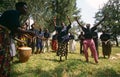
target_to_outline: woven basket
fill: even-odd
[[[20,47],[18,48],[19,54],[19,61],[23,63],[24,62],[28,61],[28,60],[31,55],[32,49],[29,47]]]

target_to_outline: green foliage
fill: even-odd
[[[13,9],[15,7],[12,5],[15,5],[15,1],[17,0],[1,0],[0,3],[0,12],[2,13],[7,10]]]
[[[97,22],[98,21],[102,18],[102,17],[106,15],[106,18],[104,22],[102,23],[103,27],[103,28],[108,29],[114,33],[118,33],[116,34],[120,35],[119,32],[120,34],[119,28],[120,30],[120,24],[119,26],[120,22],[119,24],[120,18],[119,20],[120,16],[120,10],[119,6],[120,2],[119,0],[109,0],[107,4],[105,4],[105,6],[97,12],[95,17]]]
[[[28,6],[28,10],[29,12],[27,16],[21,18],[22,23],[23,22],[30,16],[32,16],[36,23],[40,26],[45,27],[50,29],[48,30],[54,30],[52,29],[53,27],[52,28],[53,22],[53,17],[56,16],[57,18],[57,22],[58,26],[61,22],[61,21],[65,21],[63,22],[68,23],[68,21],[66,19],[67,14],[69,16],[70,16],[71,19],[73,14],[77,15],[77,14],[81,11],[77,10],[76,5],[76,0],[4,0],[0,2],[0,10],[2,13],[6,10],[15,8],[14,7],[13,5],[17,2],[20,1],[24,1],[26,2]]]
[[[107,30],[111,33],[114,38],[112,39],[115,39],[120,35],[120,0],[109,0],[104,6],[104,7],[99,10],[96,14],[95,19],[96,17],[96,22],[99,21],[100,21],[100,19],[104,16],[106,16],[106,18],[104,22],[102,22],[101,26],[102,24],[102,29],[106,29]],[[118,44],[117,40],[116,39],[117,44]]]

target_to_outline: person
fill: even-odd
[[[49,52],[49,44],[50,46],[49,42],[50,34],[48,29],[45,29],[44,35],[43,46],[43,52],[45,53],[46,52],[46,48],[47,48],[47,52]]]
[[[109,34],[104,30],[103,29],[101,36],[100,34],[100,38],[102,42],[102,50],[104,58],[105,58],[106,54],[108,57],[109,58],[110,58],[111,50],[111,45],[110,38],[110,34]]]
[[[34,36],[33,37],[28,39],[28,46],[32,48],[32,55],[34,53],[36,45],[36,36]],[[38,34],[38,30],[36,29],[35,28],[35,24],[34,22],[31,26],[31,28],[32,29],[28,30],[32,32],[36,35]]]
[[[88,55],[88,47],[90,47],[91,52],[93,55],[95,62],[96,63],[98,63],[98,57],[97,53],[93,39],[92,33],[96,30],[98,25],[105,19],[105,17],[99,22],[96,24],[91,28],[90,29],[90,24],[86,24],[86,28],[80,24],[77,18],[77,16],[75,19],[79,25],[82,29],[84,33],[84,38],[85,38],[83,42],[83,48],[86,60],[86,62],[89,62]]]
[[[29,38],[29,36],[25,34],[21,33],[19,33],[18,37],[17,37],[19,41],[20,41],[22,42],[17,42],[17,45],[18,47],[27,46],[27,38]],[[22,27],[21,25],[21,29],[26,30],[28,29],[26,29],[27,27],[25,23]]]
[[[66,54],[67,56],[68,52],[68,43],[69,39],[68,32],[71,27],[71,22],[69,17],[67,16],[68,21],[69,19],[69,25],[67,26],[65,26],[64,22],[62,22],[60,27],[59,28],[56,24],[56,17],[54,17],[54,25],[55,29],[58,33],[58,38],[57,36],[58,44],[58,49],[56,53],[57,53],[57,56],[62,56]],[[67,57],[66,58],[67,60]],[[61,62],[61,59],[60,60]]]
[[[58,44],[57,40],[58,32],[56,30],[56,32],[52,37],[52,50],[57,51],[58,49]]]
[[[38,54],[38,53],[42,53],[43,47],[43,40],[42,39],[44,38],[44,34],[41,27],[40,29],[39,27],[39,31],[36,39],[36,46],[37,48],[35,53]]]
[[[80,54],[83,54],[84,53],[83,49],[83,45],[84,35],[82,31],[81,33],[78,37],[78,38],[80,41]]]
[[[20,27],[20,23],[19,19],[21,15],[26,15],[27,13],[27,4],[24,2],[19,2],[15,4],[16,10],[8,10],[4,12],[0,18],[0,26],[1,30],[0,32],[3,33],[3,40],[0,47],[1,48],[0,51],[0,77],[10,77],[10,67],[11,57],[13,58],[14,55],[15,57],[15,50],[16,52],[14,38],[16,34],[21,32],[23,33],[27,33],[31,35],[35,35],[31,32],[27,31],[21,29]]]
[[[92,34],[94,43],[95,43],[95,45],[98,57],[99,57],[98,44],[98,34],[95,30]],[[91,56],[93,56],[92,53]]]
[[[75,39],[74,35],[70,32],[69,39],[69,49],[70,53],[74,53],[76,49],[75,44],[75,40],[73,39]]]

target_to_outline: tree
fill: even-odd
[[[97,12],[95,18],[96,18],[96,22],[100,20],[102,17],[102,16],[107,15],[107,19],[103,22],[102,23],[102,28],[109,30],[109,31],[111,34],[113,38],[112,39],[116,41],[116,46],[120,46],[118,44],[118,39],[117,38],[120,34],[120,22],[119,24],[120,20],[120,5],[119,7],[120,3],[120,0],[109,0],[104,6],[104,7]]]
[[[57,18],[57,25],[61,25],[60,24],[63,20],[66,23],[68,23],[66,19],[67,14],[69,16],[71,17],[69,18],[74,18],[72,16],[74,15],[72,14],[77,14],[81,11],[77,10],[76,5],[76,0],[2,0],[2,2],[0,2],[0,11],[2,12],[8,9],[13,9],[16,2],[20,1],[24,1],[26,2],[28,6],[28,10],[29,12],[27,16],[21,18],[22,24],[25,20],[26,21],[27,18],[32,17],[33,17],[33,18],[38,25],[43,27],[50,28],[48,29],[52,31],[53,29],[54,28],[49,25],[53,25],[53,17],[56,16]]]

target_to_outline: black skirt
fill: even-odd
[[[111,42],[109,41],[105,44],[106,43],[102,42],[102,49],[103,55],[110,55],[111,53]]]

